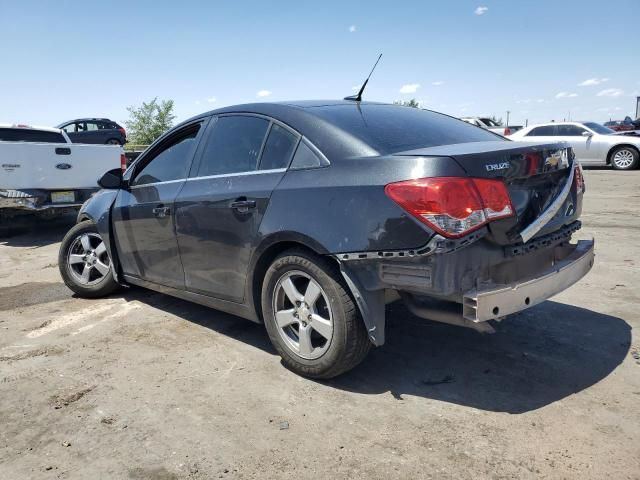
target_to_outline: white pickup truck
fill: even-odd
[[[11,218],[28,213],[35,213],[47,217],[78,209],[98,188],[97,181],[106,171],[123,166],[126,160],[121,146],[113,145],[94,145],[72,144],[63,129],[32,127],[24,125],[0,125],[0,224]]]

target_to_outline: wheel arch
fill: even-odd
[[[247,295],[253,305],[257,318],[263,323],[261,301],[262,287],[266,271],[276,257],[283,252],[292,249],[302,249],[326,259],[333,265],[345,281],[346,287],[354,299],[358,307],[372,343],[377,346],[384,344],[385,312],[384,291],[369,292],[361,284],[356,275],[344,267],[339,260],[316,241],[304,235],[292,232],[280,232],[264,240],[256,251],[251,267]]]
[[[606,163],[607,165],[611,165],[612,155],[615,150],[621,148],[621,147],[625,147],[629,148],[633,150],[639,155],[640,155],[640,149],[635,145],[628,143],[621,143],[613,146],[608,150],[606,158]]]
[[[297,248],[306,250],[315,255],[331,259],[339,269],[338,264],[333,257],[329,256],[327,249],[315,240],[303,234],[288,231],[290,232],[278,232],[269,236],[264,238],[254,252],[250,268],[251,275],[248,280],[248,297],[252,303],[258,318],[262,321],[261,295],[264,276],[268,268],[276,257],[283,252],[288,250]]]

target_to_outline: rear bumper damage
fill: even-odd
[[[562,245],[555,247],[553,265],[542,271],[528,278],[524,278],[506,285],[489,285],[466,292],[463,298],[463,317],[473,322],[483,322],[489,320],[494,320],[523,310],[538,304],[568,288],[586,275],[593,266],[594,258],[594,240],[583,240],[573,244]]]
[[[410,311],[415,315],[432,320],[472,328],[481,332],[490,332],[494,330],[487,320],[498,320],[538,304],[576,283],[591,269],[594,259],[594,240],[586,240],[570,243],[571,236],[580,226],[580,222],[575,222],[551,234],[539,237],[525,244],[500,247],[491,244],[480,237],[461,245],[444,241],[442,245],[434,244],[424,250],[390,256],[383,251],[376,255],[337,255],[343,275],[348,284],[361,311],[372,342],[376,345],[384,344],[385,305],[392,296],[389,292],[398,293]]]

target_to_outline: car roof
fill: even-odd
[[[107,121],[111,122],[113,121],[107,118],[89,117],[91,118],[80,118],[66,121],[62,123],[67,123],[81,121]]]
[[[345,106],[349,108],[357,109],[365,105],[376,105],[395,106],[387,103],[365,101],[359,102],[343,100],[303,100],[301,101],[273,102],[265,102],[235,105],[212,110],[193,117],[181,123],[176,127],[213,115],[218,115],[232,113],[245,113],[263,115],[273,118],[289,126],[307,138],[328,157],[338,158],[364,156],[370,156],[378,153],[369,145],[362,140],[358,139],[324,119],[318,116],[319,110]],[[397,108],[407,108],[398,105]]]

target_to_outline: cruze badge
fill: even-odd
[[[508,169],[510,167],[510,163],[508,162],[502,162],[504,163],[494,164],[489,164],[485,165],[486,170],[490,172],[492,171]]]

